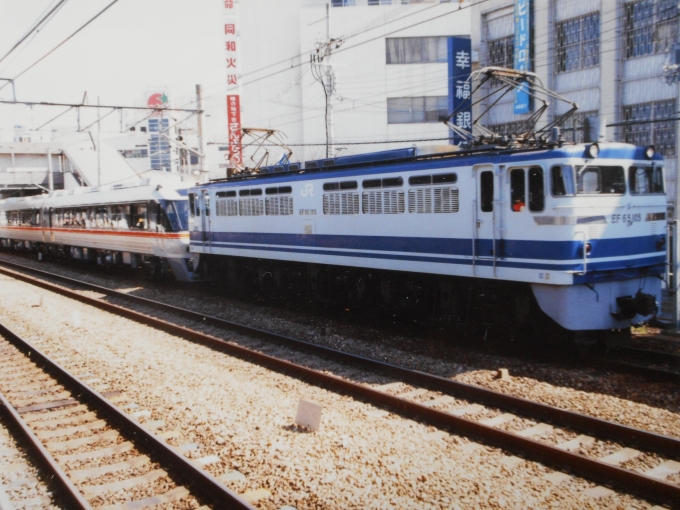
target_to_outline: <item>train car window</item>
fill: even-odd
[[[130,206],[131,214],[131,221],[130,228],[134,229],[145,230],[147,229],[146,206],[141,204],[134,204]]]
[[[205,214],[206,218],[210,216],[210,196],[208,193],[204,193],[203,197],[204,197]]]
[[[130,205],[124,205],[120,207],[120,215],[118,221],[118,228],[123,229],[129,229],[131,224],[131,220]]]
[[[251,192],[251,190],[240,190],[239,192],[239,196],[250,196]]]
[[[409,178],[409,184],[413,186],[425,185],[429,185],[432,184],[432,176],[428,175],[423,175],[425,176],[413,176]]]
[[[629,168],[629,186],[631,194],[664,194],[664,185],[662,167],[636,167],[634,166]]]
[[[344,182],[340,182],[340,189],[343,190],[353,190],[358,188],[358,183],[355,181],[342,181]]]
[[[574,175],[573,167],[569,165],[556,165],[551,168],[551,191],[553,196],[575,196]]]
[[[529,203],[529,211],[536,212],[543,211],[545,204],[545,196],[543,175],[543,171],[541,167],[536,166],[529,168],[528,173]]]
[[[577,167],[577,172],[578,176],[577,183],[577,194],[621,194],[625,193],[625,179],[623,167],[587,167]]]
[[[160,203],[163,227],[166,232],[176,232],[188,230],[187,217],[189,206],[187,200],[178,200],[174,201],[166,200],[161,200]]]
[[[457,183],[457,174],[453,173],[447,174],[437,174],[432,176],[432,184],[449,183]]]
[[[513,169],[510,173],[510,204],[512,212],[520,212],[525,210],[526,204],[526,194],[525,173],[525,169]]]
[[[217,192],[216,195],[217,198],[231,197],[235,197],[236,195],[236,191],[232,191],[234,190],[231,191]]]
[[[336,191],[340,189],[340,183],[338,182],[329,182],[323,184],[323,190],[326,191]]]
[[[494,187],[494,177],[492,171],[483,171],[480,175],[480,208],[482,212],[493,212]]]
[[[371,179],[369,180],[364,180],[362,183],[363,188],[380,188],[382,185],[381,179]]]
[[[265,193],[268,195],[278,194],[278,188],[276,187],[272,187],[274,188],[267,188],[265,189]]]
[[[262,195],[262,189],[254,189],[250,190],[250,196],[255,196]]]

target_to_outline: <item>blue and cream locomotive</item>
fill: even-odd
[[[618,143],[558,145],[519,149],[500,146],[462,148],[454,146],[411,148],[260,168],[259,174],[236,177],[190,189],[189,225],[191,249],[208,278],[280,293],[309,293],[342,302],[347,307],[379,306],[394,313],[418,312],[443,317],[453,321],[523,328],[574,332],[588,342],[604,331],[626,329],[655,315],[666,261],[666,203],[662,158],[649,149]]]

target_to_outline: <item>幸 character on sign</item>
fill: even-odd
[[[470,67],[470,54],[466,51],[460,51],[456,53],[456,67],[459,67],[464,69]]]

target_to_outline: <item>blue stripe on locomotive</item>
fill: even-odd
[[[472,265],[472,239],[326,235],[255,233],[233,233],[217,232],[210,235],[210,244],[215,247],[242,250],[255,250],[322,255],[425,262],[464,265]],[[641,276],[640,269],[647,275],[663,274],[666,255],[655,247],[660,236],[641,236],[643,237],[592,240],[593,250],[588,259],[588,274],[575,276],[574,284],[606,280],[613,278],[628,278]],[[502,258],[496,258],[495,265],[500,267],[554,271],[582,271],[582,243],[578,241],[545,241],[506,240],[497,242],[497,250],[503,250]],[[492,252],[493,240],[478,240],[480,252]],[[494,266],[494,260],[479,258],[473,263],[482,266]],[[191,233],[193,246],[202,246],[201,233]],[[603,259],[628,256],[640,256],[634,259],[608,261]],[[508,258],[525,260],[507,260]]]

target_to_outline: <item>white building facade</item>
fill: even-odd
[[[471,32],[469,4],[457,1],[351,0],[287,0],[283,2],[250,0],[240,2],[240,52],[242,75],[241,119],[243,127],[281,130],[293,151],[292,161],[321,158],[337,156],[421,145],[439,145],[448,143],[450,131],[440,120],[448,114],[450,88],[447,39],[452,36],[469,38]],[[275,163],[280,154],[272,152],[268,164]]]
[[[472,50],[479,57],[475,67],[495,66],[514,67],[515,11],[521,7],[529,8],[532,20],[530,33],[531,71],[535,72],[547,87],[578,103],[580,109],[561,129],[566,140],[582,142],[605,140],[627,142],[642,146],[652,145],[666,157],[668,202],[676,212],[678,153],[677,125],[679,92],[677,83],[668,85],[663,66],[674,62],[680,15],[678,1],[665,0],[473,0],[472,27]],[[507,97],[490,115],[486,124],[501,133],[511,131],[518,121],[528,116],[513,114],[513,97]],[[569,106],[552,102],[546,121],[565,111]]]

